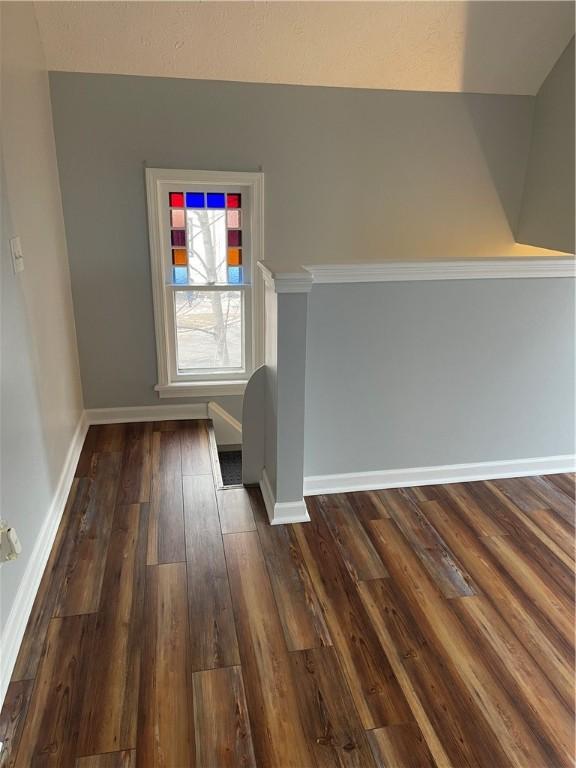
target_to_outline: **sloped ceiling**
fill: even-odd
[[[55,70],[279,83],[422,91],[472,92],[534,95],[574,33],[574,6],[572,2],[513,2],[40,2],[35,5],[49,69]]]

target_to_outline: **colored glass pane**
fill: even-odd
[[[228,268],[228,284],[242,284],[242,267],[238,266],[232,266]]]
[[[236,209],[241,207],[241,195],[236,193],[227,194],[227,207]]]
[[[171,226],[175,228],[185,228],[185,210],[171,210]]]
[[[239,210],[227,210],[227,224],[228,228],[232,229],[236,229],[240,228],[241,224],[241,215]]]
[[[172,230],[171,235],[171,241],[172,245],[177,246],[185,246],[185,230]]]
[[[228,266],[237,266],[241,265],[242,261],[241,256],[241,249],[237,248],[228,248]]]
[[[228,246],[242,246],[242,234],[241,230],[228,230]]]
[[[187,255],[187,251],[184,249],[172,249],[172,264],[179,266],[186,266],[188,261]]]
[[[192,192],[188,192],[186,195],[186,206],[190,208],[205,208],[205,197],[204,193]]]
[[[173,269],[173,280],[174,284],[183,285],[188,284],[188,270],[186,267],[176,266]]]
[[[225,208],[225,197],[224,193],[207,193],[207,208]]]
[[[177,192],[179,193],[172,192],[174,193],[169,193],[169,201],[171,207],[184,207],[184,193]]]

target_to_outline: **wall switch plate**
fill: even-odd
[[[9,240],[13,266],[14,273],[18,273],[24,271],[24,262],[22,249],[21,242],[19,237],[14,237]]]

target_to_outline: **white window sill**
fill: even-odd
[[[222,380],[220,381],[191,381],[175,383],[164,385],[156,385],[155,389],[161,399],[170,398],[197,397],[219,395],[243,395],[247,384],[247,380]]]

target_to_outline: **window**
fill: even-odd
[[[147,169],[146,173],[155,318],[158,361],[158,390],[161,397],[224,393],[241,393],[258,357],[259,338],[254,309],[254,267],[261,258],[262,234],[262,174],[184,171]]]

